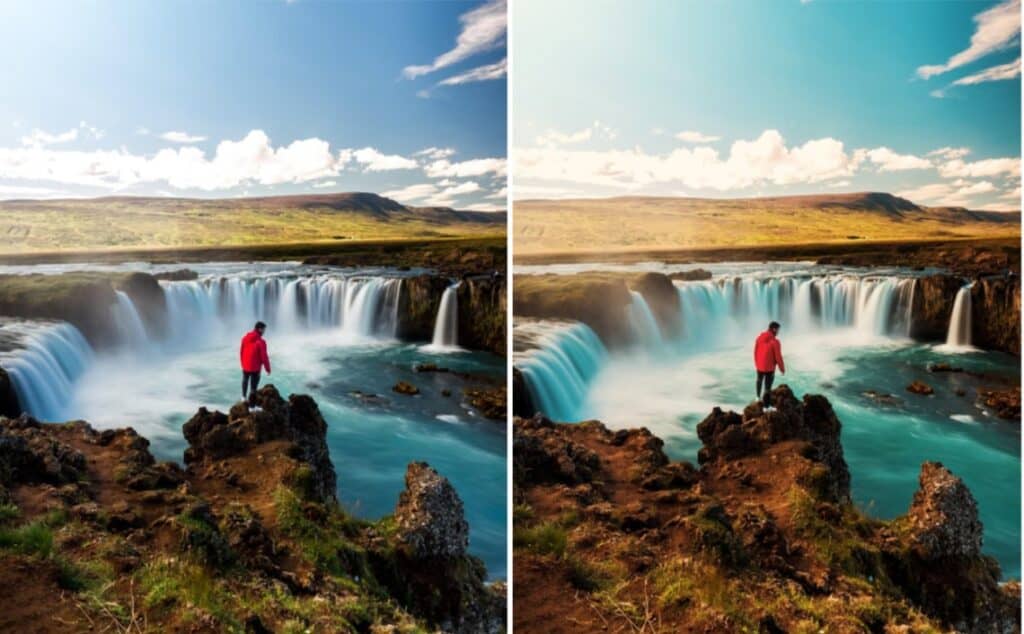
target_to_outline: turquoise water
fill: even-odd
[[[852,492],[856,503],[873,517],[890,518],[906,513],[914,493],[922,461],[940,461],[968,485],[978,501],[984,532],[984,551],[999,560],[1005,578],[1019,578],[1021,498],[1020,424],[990,418],[973,403],[976,386],[997,384],[995,376],[1019,385],[1019,360],[1002,352],[951,354],[938,347],[885,338],[862,340],[846,331],[804,336],[782,333],[788,375],[776,374],[776,385],[788,384],[796,394],[821,393],[829,399],[842,423],[842,443],[852,477]],[[657,354],[613,355],[592,384],[582,408],[586,417],[596,417],[616,427],[646,426],[666,440],[666,450],[673,458],[695,461],[700,444],[694,428],[717,405],[739,411],[755,397],[755,375],[748,345],[683,357],[671,353]],[[942,361],[993,377],[983,381],[966,373],[928,373],[926,364]],[[936,395],[925,397],[907,393],[904,387],[917,378],[935,387]],[[889,393],[899,399],[895,405],[881,405],[862,394],[868,390]],[[958,386],[968,393],[962,397],[954,393]]]
[[[455,370],[491,376],[504,382],[505,360],[483,352],[436,353],[425,347],[404,343],[354,340],[326,332],[268,339],[274,375],[263,377],[263,384],[273,383],[283,395],[306,392],[316,399],[328,424],[328,445],[338,477],[338,495],[344,506],[360,517],[375,519],[392,512],[403,487],[407,463],[424,460],[452,482],[464,503],[470,530],[470,552],[484,559],[491,579],[506,577],[506,440],[504,423],[480,418],[460,405],[463,382],[449,373],[414,373],[413,365],[430,361]],[[180,460],[185,444],[179,428],[201,405],[226,411],[241,396],[236,344],[228,346],[210,348],[166,359],[102,358],[78,381],[72,406],[77,415],[101,428],[131,426],[151,440],[153,453],[163,459]],[[395,394],[390,388],[401,379],[418,386],[422,394],[412,397]],[[351,394],[356,391],[381,397],[370,402]],[[441,396],[444,388],[452,390],[452,397]]]

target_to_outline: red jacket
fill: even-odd
[[[756,369],[761,372],[774,372],[777,365],[784,374],[785,366],[781,351],[781,343],[770,330],[766,330],[757,337],[754,348],[754,358]]]
[[[271,368],[266,343],[258,331],[254,330],[247,333],[241,340],[240,355],[241,367],[244,372],[260,372],[262,367],[270,374]]]

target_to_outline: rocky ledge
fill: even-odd
[[[514,544],[516,561],[515,628],[533,632],[637,631],[722,632],[1018,632],[1020,627],[1020,585],[1016,582],[1001,584],[998,563],[981,553],[981,526],[974,497],[960,479],[936,462],[922,465],[918,490],[906,515],[887,522],[865,517],[849,500],[850,478],[840,442],[841,425],[825,397],[810,395],[798,400],[785,385],[772,393],[777,409],[766,413],[756,404],[739,413],[715,410],[696,428],[703,443],[698,466],[668,460],[661,441],[645,429],[613,431],[596,421],[564,426],[539,417],[514,420]]]
[[[498,632],[504,629],[504,587],[488,585],[483,564],[466,552],[468,530],[459,497],[449,482],[425,463],[411,463],[394,515],[375,522],[362,521],[344,512],[335,499],[336,473],[327,453],[325,424],[314,401],[305,395],[282,399],[272,385],[258,391],[256,410],[240,403],[227,414],[201,409],[183,428],[188,442],[183,466],[153,459],[146,440],[130,429],[98,431],[83,422],[43,424],[26,417],[0,419],[0,581],[7,589],[0,631],[237,632]]]

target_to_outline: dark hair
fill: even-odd
[[[768,325],[769,330],[775,330],[780,328],[781,326],[778,322],[774,321],[773,321]]]
[[[261,330],[266,329],[266,325],[265,323],[261,321],[257,321],[254,327],[255,330]]]

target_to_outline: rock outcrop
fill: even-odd
[[[0,575],[8,606],[45,605],[45,609],[5,610],[0,625],[10,631],[70,631],[275,632],[279,631],[496,633],[505,630],[504,586],[487,584],[483,563],[467,553],[468,531],[461,500],[449,482],[424,463],[411,463],[395,515],[373,523],[348,516],[334,499],[335,472],[326,451],[326,427],[312,398],[296,395],[283,400],[271,385],[257,392],[258,411],[240,402],[227,415],[202,409],[186,425],[186,468],[153,460],[146,440],[130,429],[97,431],[85,423],[43,424],[26,417],[0,419]]]
[[[600,423],[557,424],[542,418],[514,419],[514,549],[516,565],[515,629],[561,633],[626,629],[648,621],[655,631],[839,631],[896,631],[1017,632],[1020,627],[1020,586],[1015,581],[1000,586],[998,565],[980,552],[982,529],[973,497],[960,480],[939,464],[924,463],[918,491],[906,516],[887,521],[867,518],[850,502],[850,478],[840,443],[841,425],[825,397],[807,394],[799,401],[785,385],[773,391],[774,412],[752,403],[742,414],[715,409],[698,427],[700,468],[666,458],[660,441],[645,429],[612,431]]]
[[[507,337],[506,320],[507,313],[506,292],[506,281],[504,276],[475,276],[463,278],[457,292],[458,318],[458,340],[460,347],[478,350],[486,350],[502,356],[506,354]]]
[[[629,342],[631,332],[626,311],[632,300],[626,281],[622,276],[595,274],[580,274],[572,276],[549,275],[529,276],[517,276],[513,289],[514,313],[517,317],[569,319],[586,323],[608,345]]]
[[[14,418],[21,414],[21,406],[10,376],[7,371],[0,367],[0,417]]]
[[[189,445],[184,454],[184,462],[191,468],[208,467],[223,459],[246,453],[257,445],[274,441],[287,441],[292,444],[286,449],[288,454],[308,464],[308,473],[301,474],[303,489],[311,498],[321,502],[336,500],[336,476],[326,443],[326,424],[315,401],[307,395],[292,395],[285,402],[273,385],[266,385],[257,391],[252,400],[255,410],[242,401],[232,407],[228,415],[202,408],[183,426],[182,431]]]
[[[427,560],[464,556],[468,545],[469,526],[465,520],[462,501],[450,483],[425,463],[417,462],[408,465],[405,477],[405,490],[401,493],[394,515],[398,529],[398,540],[408,557],[418,560]]]
[[[531,418],[536,412],[536,407],[533,402],[526,380],[521,371],[513,365],[512,372],[512,407],[514,416],[522,418]]]
[[[1014,277],[982,278],[975,283],[971,290],[972,312],[972,344],[983,349],[998,350],[1019,356],[1021,352],[1021,284],[1019,276]]]
[[[70,322],[78,328],[94,347],[101,347],[116,342],[119,336],[111,316],[111,308],[118,300],[110,277],[99,274],[85,273],[69,273],[61,275],[14,275],[0,276],[0,315],[15,317],[62,320]]]

